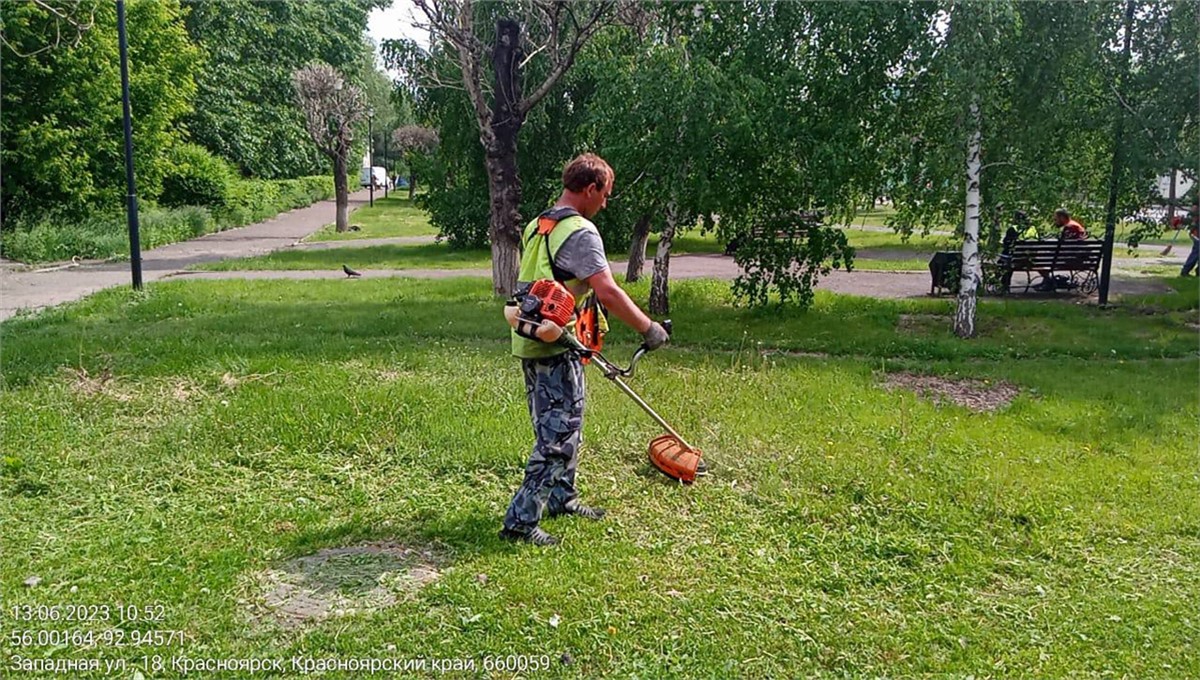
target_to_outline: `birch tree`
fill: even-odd
[[[960,282],[953,328],[961,338],[976,334],[976,297],[982,281],[980,266],[983,246],[999,242],[998,234],[1009,210],[1025,209],[1035,221],[1048,221],[1055,207],[1065,207],[1088,220],[1101,214],[1111,127],[1102,96],[1104,38],[1095,36],[1105,8],[1085,3],[954,2],[946,4],[931,22],[924,40],[913,43],[915,56],[899,82],[900,113],[891,120],[883,155],[895,169],[886,182],[898,211],[891,224],[904,234],[953,224],[963,240]]]

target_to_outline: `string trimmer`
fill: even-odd
[[[628,368],[623,369],[606,358],[599,351],[586,348],[570,332],[564,332],[560,342],[588,357],[601,371],[603,375],[615,384],[668,433],[652,439],[648,448],[648,455],[652,464],[669,477],[689,484],[694,481],[701,463],[702,453],[690,445],[630,387],[621,379],[633,377],[638,361],[651,350],[643,343],[633,355]],[[666,320],[661,324],[670,336],[672,330],[671,320]]]
[[[694,481],[701,466],[702,453],[690,445],[634,391],[621,379],[633,377],[638,361],[651,350],[643,343],[635,353],[627,368],[622,369],[602,355],[598,347],[588,348],[571,332],[565,329],[574,306],[574,297],[559,283],[548,280],[540,280],[517,292],[506,307],[505,314],[510,325],[522,336],[546,342],[556,342],[578,352],[587,360],[596,365],[605,377],[612,381],[668,433],[651,440],[647,453],[652,464],[669,477],[689,484]],[[673,328],[668,319],[661,324],[669,336]],[[583,322],[584,329],[576,328],[590,338],[594,335]]]

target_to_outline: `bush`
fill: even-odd
[[[192,206],[203,206],[211,208],[221,208],[227,204],[232,186],[238,181],[233,168],[225,161],[214,156],[202,147],[194,144],[183,144],[172,148],[168,155],[169,165],[163,180],[163,188],[158,203],[169,207]]]
[[[439,230],[440,237],[445,239],[451,248],[464,249],[485,247],[489,242],[489,230],[490,208],[486,191],[481,193],[467,186],[439,187],[426,194],[417,197],[417,205],[429,212],[431,224]]]
[[[129,254],[129,239],[126,214],[121,213],[90,216],[83,220],[67,220],[60,216],[44,217],[34,222],[21,224],[4,234],[2,249],[5,257],[24,262],[43,262],[67,260],[76,257],[83,259],[127,259]],[[172,209],[156,208],[150,205],[139,212],[139,240],[143,251],[171,243],[200,236],[217,230],[217,225],[205,208],[194,206]]]
[[[77,256],[83,259],[104,259],[128,252],[129,246],[124,214],[103,214],[90,216],[81,220],[67,219],[60,215],[48,216],[29,222],[23,222],[4,234],[3,249],[5,257],[25,262],[41,262],[67,260]]]
[[[229,228],[248,224],[331,197],[333,193],[333,179],[323,176],[307,177],[289,180],[244,180],[231,176],[223,203],[211,209],[196,205],[176,207],[144,205],[139,214],[141,248],[146,250]],[[83,259],[127,259],[130,252],[126,216],[123,212],[96,214],[80,220],[56,213],[6,224],[0,244],[0,255],[26,263],[61,261],[77,256]]]
[[[140,217],[140,237],[141,247],[146,250],[212,233],[219,230],[220,226],[212,217],[208,210],[199,206],[187,206],[174,209],[151,208],[144,211]]]

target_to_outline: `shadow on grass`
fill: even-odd
[[[498,302],[485,279],[426,280],[397,278],[376,280],[175,282],[154,284],[145,295],[116,288],[36,316],[4,322],[1,354],[6,388],[18,387],[65,366],[129,376],[175,375],[217,365],[238,365],[248,372],[269,371],[279,362],[338,361],[452,349],[457,344],[502,348],[508,341]],[[967,342],[954,337],[948,324],[953,302],[940,300],[878,300],[820,293],[812,310],[779,309],[747,310],[732,305],[726,283],[714,281],[688,281],[673,286],[674,346],[699,351],[777,351],[934,360],[1057,357],[1128,359],[1195,356],[1196,332],[1179,308],[1195,309],[1196,294],[1157,296],[1119,310],[1050,302],[986,302],[979,306],[983,336]],[[945,328],[904,329],[901,316],[917,314],[946,318]],[[636,345],[637,337],[620,323],[614,323],[608,346]],[[644,299],[648,283],[629,286],[635,298]]]

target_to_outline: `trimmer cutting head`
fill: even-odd
[[[632,377],[637,363],[650,349],[644,344],[637,350],[628,368],[622,369],[606,359],[600,352],[584,347],[572,333],[567,332],[562,335],[561,343],[591,358],[594,365],[602,371],[605,377],[612,381],[661,426],[668,432],[650,441],[648,453],[651,463],[666,475],[687,484],[694,483],[701,465],[702,453],[688,445],[664,419],[660,416],[635,392],[621,378]],[[667,333],[671,334],[671,322],[667,320],[662,323]]]
[[[688,484],[694,482],[702,455],[700,451],[687,446],[677,436],[670,434],[664,434],[650,441],[648,453],[651,463],[662,472],[668,476]]]

